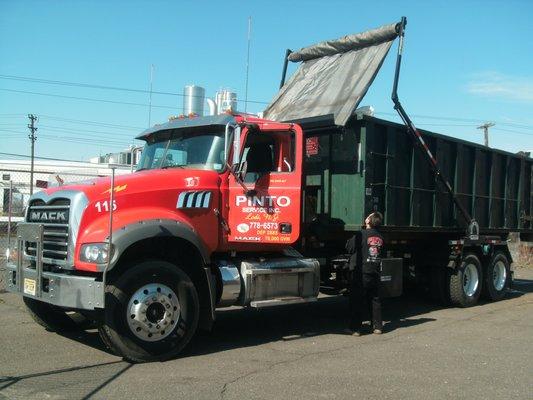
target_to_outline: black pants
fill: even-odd
[[[374,329],[382,329],[382,324],[381,301],[378,290],[379,284],[379,274],[377,271],[367,272],[362,272],[355,270],[350,295],[350,329],[355,330],[360,330],[362,326],[362,322],[366,320],[370,321]]]

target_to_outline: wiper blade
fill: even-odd
[[[161,169],[176,168],[186,169],[184,165],[164,165],[166,166],[162,166]]]

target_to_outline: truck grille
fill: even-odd
[[[70,200],[68,199],[59,198],[47,203],[39,199],[32,202],[29,207],[27,215],[27,222],[43,223],[44,227],[43,248],[43,262],[50,263],[57,261],[65,262],[68,256],[69,228]],[[36,256],[36,243],[26,242],[26,253],[30,256]]]

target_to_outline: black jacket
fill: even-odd
[[[355,269],[357,265],[362,265],[363,273],[369,273],[378,272],[383,250],[383,246],[384,242],[383,237],[379,231],[373,228],[363,230],[358,234],[354,235],[346,244],[346,249],[352,256],[350,259],[350,269]]]

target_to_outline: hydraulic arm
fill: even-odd
[[[401,22],[397,25],[399,40],[398,51],[396,65],[393,88],[392,95],[392,99],[394,103],[394,109],[397,111],[407,128],[407,131],[412,139],[416,147],[420,148],[436,177],[444,186],[446,190],[451,196],[455,205],[464,218],[468,227],[468,235],[473,239],[477,238],[479,232],[479,228],[477,223],[459,200],[456,195],[448,180],[443,174],[440,169],[436,159],[422,137],[400,102],[398,97],[397,90],[402,57],[405,27],[407,23],[406,17],[402,17]]]

